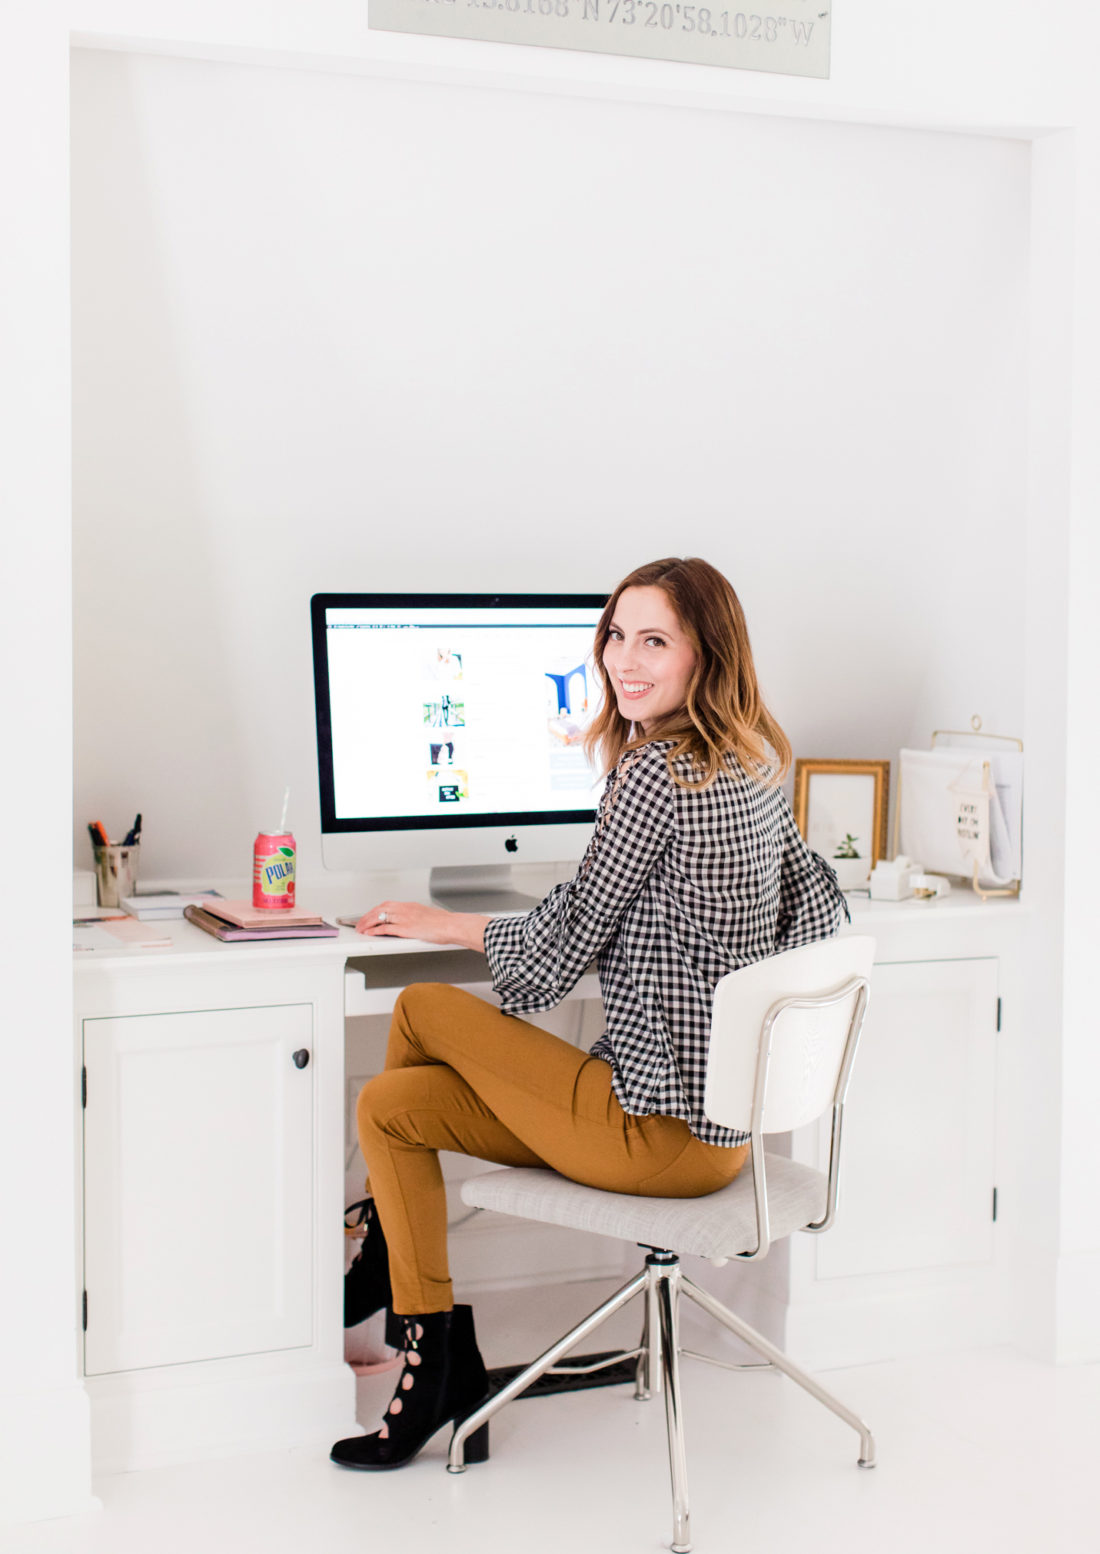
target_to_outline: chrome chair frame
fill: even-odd
[[[451,1443],[447,1467],[450,1473],[465,1472],[464,1446],[470,1436],[543,1374],[581,1374],[635,1358],[635,1399],[644,1400],[664,1392],[673,1508],[672,1554],[689,1554],[690,1520],[679,1364],[681,1355],[732,1369],[777,1368],[849,1425],[860,1435],[859,1467],[875,1466],[875,1441],[866,1423],[758,1332],[683,1274],[676,1251],[651,1247],[643,1269],[457,1426]],[[755,1073],[750,1137],[757,1235],[756,1249],[735,1255],[746,1260],[762,1260],[771,1247],[762,1125],[773,1036],[777,1021],[786,1010],[823,1008],[856,995],[832,1101],[832,1120],[825,1211],[822,1218],[801,1228],[817,1234],[829,1228],[836,1216],[844,1102],[866,1010],[869,986],[866,977],[853,977],[833,991],[819,996],[786,996],[771,1006],[761,1028]],[[763,1364],[737,1365],[682,1349],[679,1334],[679,1302],[682,1294],[763,1357]],[[558,1364],[570,1351],[638,1295],[644,1295],[643,1329],[639,1346],[610,1355],[595,1365],[571,1367]]]

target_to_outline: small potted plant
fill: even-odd
[[[830,861],[842,890],[858,889],[868,884],[870,869],[869,861],[861,855],[858,846],[858,838],[848,832],[838,844]]]

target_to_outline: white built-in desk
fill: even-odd
[[[354,1376],[343,1361],[342,1295],[345,1128],[345,1017],[388,1013],[402,987],[421,980],[450,980],[490,998],[483,956],[399,939],[370,940],[344,928],[336,939],[226,944],[181,919],[143,925],[166,946],[144,948],[115,940],[105,927],[74,928],[76,1008],[75,1075],[81,1284],[74,1297],[83,1331],[83,1363],[93,1414],[93,1455],[97,1471],[135,1467],[190,1456],[315,1440],[319,1444],[354,1431]],[[332,917],[348,908],[317,891],[309,901]],[[573,998],[598,998],[598,981],[590,974],[574,989]]]
[[[76,953],[74,1076],[80,1216],[76,1310],[87,1314],[83,1353],[98,1471],[310,1441],[320,1449],[354,1430],[354,1378],[342,1359],[343,1211],[345,1179],[345,1018],[387,1013],[402,986],[418,980],[450,980],[490,997],[483,957],[402,940],[366,940],[346,928],[333,940],[223,945],[182,920],[151,925],[170,945],[145,949],[118,944],[101,928],[74,931],[74,941],[95,946]],[[789,1253],[759,1265],[704,1270],[703,1278],[814,1367],[1002,1336],[1006,1255],[992,1201],[1008,1213],[1016,1171],[1003,1047],[1021,1040],[1014,983],[1024,907],[960,893],[933,903],[874,904],[854,898],[852,931],[874,933],[878,946],[869,1017],[848,1100],[841,1216],[829,1236],[794,1238]],[[799,1158],[818,1159],[825,1144],[814,1131],[791,1141]],[[598,998],[596,978],[588,975],[571,997]],[[322,912],[344,911],[315,893],[307,898]]]

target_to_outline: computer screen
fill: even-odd
[[[581,744],[599,703],[602,685],[592,663],[593,633],[606,599],[597,595],[323,595],[312,600],[318,748],[323,843],[326,864],[384,869],[538,861],[578,856],[591,829],[600,781]]]

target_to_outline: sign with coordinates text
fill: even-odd
[[[696,63],[828,79],[831,11],[823,0],[759,0],[743,11],[721,0],[713,4],[686,3],[682,0],[368,0],[368,24],[372,29],[610,53],[686,63]]]

